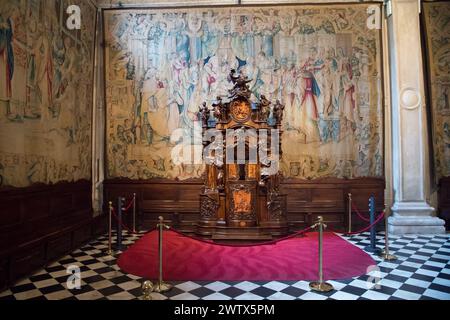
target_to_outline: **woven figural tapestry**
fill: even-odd
[[[129,10],[109,10],[105,12],[106,50],[105,54],[107,114],[107,173],[109,178],[149,179],[154,178],[184,179],[201,176],[203,169],[201,165],[176,164],[173,159],[186,135],[194,135],[193,141],[198,141],[194,129],[199,108],[204,101],[210,106],[220,97],[225,99],[232,85],[227,77],[232,68],[249,77],[254,101],[258,101],[263,95],[272,102],[279,100],[286,106],[283,124],[283,157],[281,169],[286,177],[310,179],[324,177],[383,177],[383,127],[380,31],[367,28],[368,5],[359,5],[231,7]]]
[[[68,1],[64,0],[4,0],[0,6],[0,186],[13,187],[24,187],[38,183],[50,184],[62,181],[74,181],[91,178],[91,131],[94,46],[96,9],[89,1],[81,0]],[[69,15],[65,13],[70,3],[79,6],[82,19],[81,30],[69,30],[66,23]]]
[[[450,176],[450,3],[424,3],[425,22],[428,54],[428,60],[430,83],[430,91],[433,127],[434,154],[436,173],[436,178],[446,177]]]

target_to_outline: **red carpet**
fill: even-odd
[[[302,238],[294,238],[270,245],[246,247],[217,246],[186,237],[172,231],[164,232],[163,260],[164,268],[163,279],[170,281],[198,280],[211,281],[219,280],[226,281],[237,281],[302,280],[318,280],[318,233],[308,233]],[[376,264],[368,254],[333,233],[324,233],[324,276],[326,280],[347,279],[365,274],[368,266]],[[153,280],[158,278],[158,233],[154,231],[147,234],[121,255],[118,261],[119,267],[127,273]]]

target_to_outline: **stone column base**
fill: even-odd
[[[388,232],[395,235],[412,234],[445,234],[445,221],[434,216],[435,209],[430,206],[425,202],[401,202],[399,203],[395,203],[392,208],[393,216],[389,217],[388,222]]]

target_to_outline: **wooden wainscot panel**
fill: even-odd
[[[343,206],[342,202],[343,196],[343,191],[342,189],[332,188],[317,188],[312,190],[311,201],[311,202],[324,205],[330,205],[342,208]]]
[[[50,238],[47,244],[47,253],[46,260],[49,261],[53,261],[67,253],[72,249],[71,246],[71,233],[68,232],[58,237]]]
[[[325,219],[324,220],[325,223],[330,225],[331,226],[340,226],[344,225],[345,221],[344,219],[344,215],[340,214],[336,214],[329,213],[325,214],[312,214],[311,217],[312,221],[311,222],[318,220],[318,217],[321,216]]]
[[[282,187],[282,191],[288,195],[288,201],[302,202],[306,203],[311,201],[311,191],[310,189],[306,189],[299,185],[283,185]]]
[[[9,279],[9,260],[5,258],[0,258],[0,292],[7,287]]]
[[[152,200],[142,200],[141,205],[142,211],[147,212],[154,212],[152,213],[165,212],[183,211],[186,209],[180,201],[172,200],[158,200],[160,201]]]
[[[72,209],[72,193],[64,193],[60,194],[53,194],[51,197],[51,211],[52,215],[54,215],[59,216],[71,211]]]
[[[173,201],[177,200],[178,196],[178,190],[176,189],[180,188],[176,186],[158,185],[150,185],[150,186],[144,189],[142,195],[142,199],[145,200],[173,200]]]
[[[29,274],[35,270],[43,267],[48,260],[55,260],[72,249],[72,245],[77,246],[91,238],[92,211],[91,204],[91,181],[82,180],[77,182],[63,182],[53,185],[45,185],[41,184],[23,188],[0,188],[0,230],[0,288],[7,277],[7,285],[11,285],[18,279]]]
[[[23,216],[21,212],[21,202],[19,197],[6,198],[0,197],[0,231],[10,227],[15,226],[21,223],[23,219]]]
[[[291,228],[291,229],[296,230],[306,226],[309,222],[308,215],[307,213],[301,213],[291,212],[289,213],[288,214],[288,222]]]
[[[201,186],[191,185],[183,185],[182,187],[178,189],[178,199],[182,201],[189,200],[191,200],[191,202],[198,202],[199,198],[199,195],[201,191]]]
[[[72,246],[73,248],[77,248],[87,242],[91,237],[92,231],[91,226],[87,225],[85,225],[73,231]]]
[[[199,214],[200,213],[192,211],[194,212],[187,212],[182,214],[180,218],[179,218],[181,223],[186,223],[197,222],[199,218]],[[176,212],[175,215],[177,214]]]
[[[37,245],[24,248],[21,248],[17,253],[12,256],[11,262],[11,266],[10,271],[12,280],[16,280],[28,275],[35,270],[39,269],[41,267],[45,264],[45,244],[41,242]]]
[[[96,236],[102,235],[108,232],[108,216],[106,213],[95,217],[93,220],[92,229],[93,235]]]
[[[72,194],[73,202],[73,209],[76,210],[82,210],[91,209],[91,200],[92,194],[90,190],[90,189],[86,190],[81,190]]]
[[[30,222],[50,217],[50,208],[51,208],[50,204],[51,194],[40,194],[35,196],[31,196],[22,200],[24,204],[25,216],[26,214],[25,221]]]
[[[367,207],[368,199],[373,193],[376,197],[377,207],[382,206],[384,201],[384,179],[372,178],[350,179],[342,179],[328,178],[315,180],[285,179],[281,186],[283,193],[287,194],[288,221],[292,229],[303,228],[314,222],[314,220],[319,214],[335,228],[346,227],[348,193],[351,192],[359,205]],[[105,199],[112,200],[115,206],[118,196],[132,195],[135,191],[137,195],[137,205],[141,222],[144,228],[153,227],[161,214],[168,223],[178,223],[180,227],[193,225],[199,220],[200,195],[202,186],[202,180],[176,181],[161,179],[157,179],[142,181],[134,181],[126,179],[114,179],[105,182]]]
[[[124,196],[128,199],[127,195],[132,196],[133,192],[137,194],[137,206],[138,225],[142,225],[146,229],[154,226],[158,220],[158,216],[163,216],[167,222],[173,222],[175,213],[177,217],[173,223],[184,223],[191,224],[199,220],[199,202],[202,185],[201,180],[196,179],[185,181],[177,181],[162,179],[155,179],[143,181],[136,181],[125,179],[115,179],[106,181],[104,189],[106,202],[111,200],[115,207],[119,196]],[[131,224],[131,214],[126,221]]]
[[[350,188],[350,192],[352,195],[352,203],[358,208],[360,212],[369,212],[369,198],[374,195],[375,201],[377,211],[383,210],[384,206],[384,190],[380,190],[374,187],[370,188],[364,187],[359,188]]]

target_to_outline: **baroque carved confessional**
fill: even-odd
[[[286,214],[286,195],[280,191],[280,181],[282,177],[279,168],[281,157],[281,125],[284,107],[278,100],[274,105],[262,95],[256,103],[251,100],[252,93],[248,87],[249,79],[232,70],[228,78],[234,85],[226,103],[219,96],[210,110],[205,102],[200,108],[200,116],[202,121],[206,164],[204,187],[200,197],[200,219],[197,229],[198,234],[220,240],[265,240],[288,233]]]

